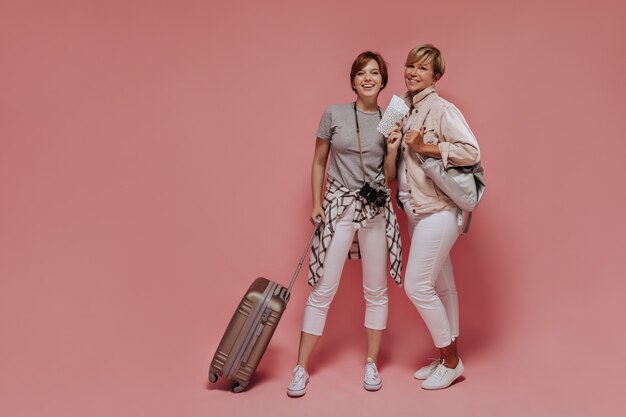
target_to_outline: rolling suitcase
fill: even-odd
[[[236,310],[223,336],[210,365],[209,372],[209,381],[214,384],[220,376],[233,382],[232,391],[236,393],[243,391],[247,386],[265,351],[277,326],[289,300],[290,293],[311,245],[315,234],[321,223],[319,219],[314,230],[310,237],[305,251],[292,278],[290,285],[286,288],[278,283],[261,277],[256,279],[248,289]]]

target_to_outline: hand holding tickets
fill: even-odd
[[[394,94],[391,99],[388,107],[387,107],[379,124],[377,130],[387,138],[392,130],[396,128],[397,126],[396,122],[402,120],[409,111],[409,108],[403,100]]]

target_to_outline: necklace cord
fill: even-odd
[[[362,150],[360,138],[360,129],[357,115],[356,102],[354,102],[353,106],[356,126],[357,140],[359,148],[359,154],[363,177],[363,182],[365,185],[366,179],[364,165],[362,155]],[[380,119],[382,119],[382,116],[380,108],[378,108],[378,111]]]

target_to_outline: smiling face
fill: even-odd
[[[404,77],[406,86],[410,94],[414,96],[425,89],[435,84],[438,79],[435,75],[433,68],[432,61],[424,60],[405,65]]]
[[[377,61],[373,59],[368,61],[364,67],[357,71],[352,80],[352,88],[360,98],[376,97],[384,86],[383,83],[383,79],[379,65]]]

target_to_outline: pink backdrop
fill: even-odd
[[[625,280],[622,268],[625,244],[624,187],[618,176],[626,145],[623,138],[626,61],[625,5],[618,1],[437,2],[379,1],[256,2],[126,1],[24,1],[0,2],[0,409],[2,416],[151,416],[264,415],[280,416],[373,415],[554,416],[623,416]],[[366,393],[361,386],[365,342],[359,263],[348,265],[313,365],[308,394],[298,401],[284,394],[295,361],[303,303],[309,289],[303,276],[251,389],[235,396],[224,382],[209,386],[205,379],[208,364],[237,302],[253,278],[260,275],[288,282],[310,229],[309,173],[316,127],[325,105],[353,100],[347,76],[352,59],[365,48],[381,52],[390,64],[390,84],[381,96],[381,105],[403,90],[402,65],[408,49],[421,42],[433,42],[443,50],[449,67],[437,90],[462,110],[480,142],[489,187],[469,235],[459,241],[452,252],[461,300],[461,354],[466,366],[466,378],[446,391],[426,392],[411,378],[416,366],[435,353],[423,323],[401,289],[391,284],[391,311],[380,366],[385,386],[379,393]]]

